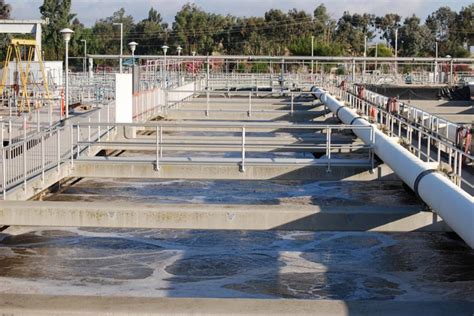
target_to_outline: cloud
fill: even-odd
[[[405,17],[415,14],[423,19],[430,13],[442,6],[446,5],[457,11],[473,2],[469,0],[353,0],[316,1],[312,0],[197,0],[193,1],[183,0],[73,0],[73,12],[77,14],[79,19],[87,25],[92,25],[96,20],[109,16],[122,7],[138,21],[146,17],[149,9],[153,7],[159,11],[167,22],[172,22],[177,11],[187,2],[195,3],[206,11],[223,14],[230,14],[240,16],[261,16],[266,11],[272,8],[276,8],[286,11],[293,8],[312,12],[319,3],[324,3],[332,17],[338,19],[345,10],[354,13],[371,13],[381,15],[390,12],[397,13]],[[13,17],[22,19],[39,18],[39,7],[44,0],[6,0],[13,6]]]

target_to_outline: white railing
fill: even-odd
[[[100,123],[113,121],[115,116],[115,110],[112,102],[109,105],[100,107],[88,113],[83,116],[71,118],[66,126],[63,123],[39,130],[35,130],[34,133],[27,133],[27,129],[22,129],[23,137],[14,142],[10,142],[7,146],[3,146],[3,142],[0,143],[1,149],[1,178],[0,189],[4,199],[6,199],[8,190],[22,185],[25,191],[29,181],[40,176],[42,181],[44,181],[45,173],[54,169],[59,173],[66,163],[73,164],[74,155],[81,153],[84,149],[77,146],[78,141],[85,139],[91,141],[95,141],[103,137],[109,137],[114,131],[107,122],[104,126],[92,127],[85,129],[79,129],[73,123],[83,121]],[[1,123],[3,132],[3,127],[4,123]],[[87,154],[92,154],[89,150]]]
[[[384,103],[376,102],[372,99],[363,99],[359,98],[350,91],[345,90],[333,85],[325,87],[330,93],[338,97],[348,105],[370,121],[379,124],[383,130],[390,136],[399,138],[402,145],[423,161],[437,163],[440,169],[444,170],[450,175],[453,182],[471,194],[474,192],[474,183],[472,183],[472,166],[468,165],[474,161],[474,156],[467,152],[458,148],[454,142],[449,138],[444,136],[443,133],[438,133],[441,128],[441,119],[439,122],[437,117],[433,120],[433,116],[428,113],[426,116],[430,118],[430,125],[422,124],[423,120],[418,119],[425,116],[413,116],[411,113],[417,113],[416,109],[410,109],[404,110],[403,104],[395,111],[388,111],[383,105]],[[464,173],[463,168],[469,168],[470,172]]]
[[[248,162],[272,164],[284,163],[293,165],[298,164],[310,164],[326,166],[328,173],[333,165],[340,165],[349,166],[354,165],[374,168],[374,153],[372,145],[334,142],[333,137],[342,131],[357,129],[370,131],[372,141],[375,135],[373,126],[329,125],[274,123],[243,123],[177,122],[150,122],[145,123],[113,124],[113,129],[132,127],[136,130],[144,130],[155,134],[142,137],[138,136],[132,141],[108,141],[105,137],[98,141],[91,141],[87,139],[78,142],[79,147],[88,149],[92,147],[105,148],[130,148],[130,146],[140,146],[141,150],[145,150],[154,153],[154,159],[147,155],[139,161],[150,161],[155,164],[155,168],[159,170],[162,162],[177,161],[195,163],[217,164],[228,163],[238,163],[241,172],[245,172],[245,167]],[[275,136],[284,130],[290,133],[298,131],[311,132],[315,135],[321,135],[320,141],[310,140],[312,141],[283,144],[275,142]],[[273,157],[275,151],[293,152],[300,151],[312,152],[319,151],[325,152],[320,159]],[[80,130],[104,128],[105,124],[80,122],[76,126]],[[200,136],[177,139],[167,132],[184,131],[190,135],[194,132],[198,132]],[[249,152],[268,149],[267,153],[270,157],[249,158]],[[173,154],[177,151],[193,152],[192,158],[180,159]],[[129,161],[130,157],[114,157],[113,162]],[[85,160],[100,160],[109,161],[106,157],[93,157]],[[199,156],[210,151],[222,154],[210,157],[206,154]],[[337,154],[346,149],[347,154],[342,158]],[[232,158],[232,153],[241,153],[236,158]],[[219,137],[226,137],[224,143]],[[77,159],[84,158],[78,155]]]

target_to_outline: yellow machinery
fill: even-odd
[[[9,66],[12,55],[16,60],[20,79],[21,89],[17,88],[16,93],[20,93],[21,97],[18,101],[19,112],[23,112],[25,111],[30,112],[30,93],[28,89],[30,73],[30,67],[35,51],[36,51],[39,60],[39,64],[42,76],[46,100],[50,101],[50,96],[47,79],[41,53],[36,44],[36,40],[24,39],[11,39],[11,42],[8,48],[3,70],[3,74],[0,89],[0,95],[2,95],[9,75]],[[25,59],[22,59],[22,51],[27,53]],[[38,102],[35,102],[35,107],[38,107]],[[22,63],[26,61],[26,66]]]

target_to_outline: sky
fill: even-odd
[[[338,19],[346,9],[352,13],[372,13],[378,15],[382,15],[390,12],[397,13],[404,17],[415,14],[423,19],[438,8],[446,5],[457,11],[473,2],[470,0],[331,0],[325,1],[303,0],[176,0],[72,0],[72,12],[77,14],[79,20],[87,26],[93,25],[96,20],[109,16],[115,11],[123,7],[127,13],[132,15],[137,22],[146,17],[151,6],[157,9],[161,14],[165,21],[171,23],[177,11],[187,2],[194,3],[206,11],[209,12],[239,16],[261,16],[271,8],[287,11],[293,8],[312,12],[317,5],[324,2],[332,18]],[[35,19],[40,18],[39,7],[44,0],[6,0],[13,8],[12,17],[18,19]]]

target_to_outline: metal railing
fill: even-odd
[[[473,168],[468,164],[474,162],[474,156],[456,147],[456,144],[449,138],[439,133],[441,120],[446,121],[428,113],[429,120],[431,129],[427,129],[425,125],[420,123],[417,116],[405,115],[406,111],[403,111],[403,105],[395,112],[389,112],[378,102],[374,102],[371,100],[358,98],[351,91],[347,91],[335,86],[331,85],[326,87],[327,91],[338,97],[352,108],[369,120],[380,125],[383,131],[390,136],[400,138],[400,143],[420,159],[427,162],[434,162],[443,170],[448,174],[453,182],[471,194],[474,192],[474,186],[472,174]],[[469,172],[463,173],[464,168],[470,168]],[[413,113],[410,109],[407,113]],[[419,109],[415,109],[415,114]],[[437,123],[433,125],[433,120]]]
[[[47,172],[54,169],[59,173],[65,163],[73,164],[74,157],[85,151],[77,146],[78,140],[86,138],[91,141],[95,141],[103,137],[110,138],[110,133],[114,132],[112,128],[108,128],[109,124],[106,123],[104,127],[90,127],[86,130],[77,128],[74,122],[85,121],[90,122],[109,122],[114,120],[115,114],[113,103],[111,103],[107,106],[103,106],[86,113],[82,116],[71,118],[66,125],[61,122],[43,129],[35,130],[30,133],[27,128],[17,130],[23,132],[22,137],[10,142],[5,146],[0,141],[1,157],[1,179],[0,188],[4,200],[9,190],[21,185],[25,191],[29,181],[40,176],[43,183]],[[5,129],[5,122],[0,122],[1,135],[3,140],[3,132]],[[90,150],[86,154],[91,154]]]
[[[91,141],[85,138],[79,139],[77,143],[79,148],[87,148],[89,152],[92,147],[103,148],[125,149],[131,146],[140,146],[141,150],[146,150],[154,153],[154,158],[148,159],[144,158],[139,161],[153,161],[158,171],[162,162],[177,161],[176,152],[194,152],[193,156],[178,160],[182,163],[204,163],[208,164],[237,163],[241,172],[245,172],[245,167],[249,162],[259,164],[286,164],[295,165],[302,164],[306,165],[311,164],[326,166],[328,173],[333,165],[363,165],[374,169],[374,155],[373,146],[364,144],[343,144],[335,142],[333,138],[338,132],[356,129],[369,130],[373,140],[375,136],[373,126],[325,125],[303,124],[250,123],[246,124],[225,122],[221,123],[199,122],[186,123],[170,122],[157,122],[155,123],[143,123],[115,124],[108,127],[114,130],[121,128],[132,128],[136,130],[144,130],[155,135],[132,141],[107,141],[104,137],[99,141]],[[247,153],[262,150],[271,155],[278,149],[285,152],[307,151],[311,153],[323,150],[324,155],[320,159],[263,157],[249,158]],[[287,144],[275,143],[275,135],[282,132],[311,132],[321,136],[322,141]],[[79,130],[87,130],[91,128],[104,128],[106,124],[80,122],[74,126]],[[172,136],[176,131],[188,135],[194,133],[205,139],[198,140],[187,137],[180,139]],[[221,156],[198,155],[211,151],[216,152],[222,152]],[[350,156],[350,158],[337,157],[336,152],[347,151],[344,156]],[[122,160],[127,162],[130,158],[113,157],[115,162]],[[105,157],[95,157],[87,159],[110,161]],[[235,152],[240,152],[240,157],[231,157]],[[219,137],[230,136],[224,141],[219,141]],[[367,155],[365,159],[356,159],[361,156]],[[166,157],[165,153],[174,153]],[[77,155],[76,159],[81,159],[81,155]]]

